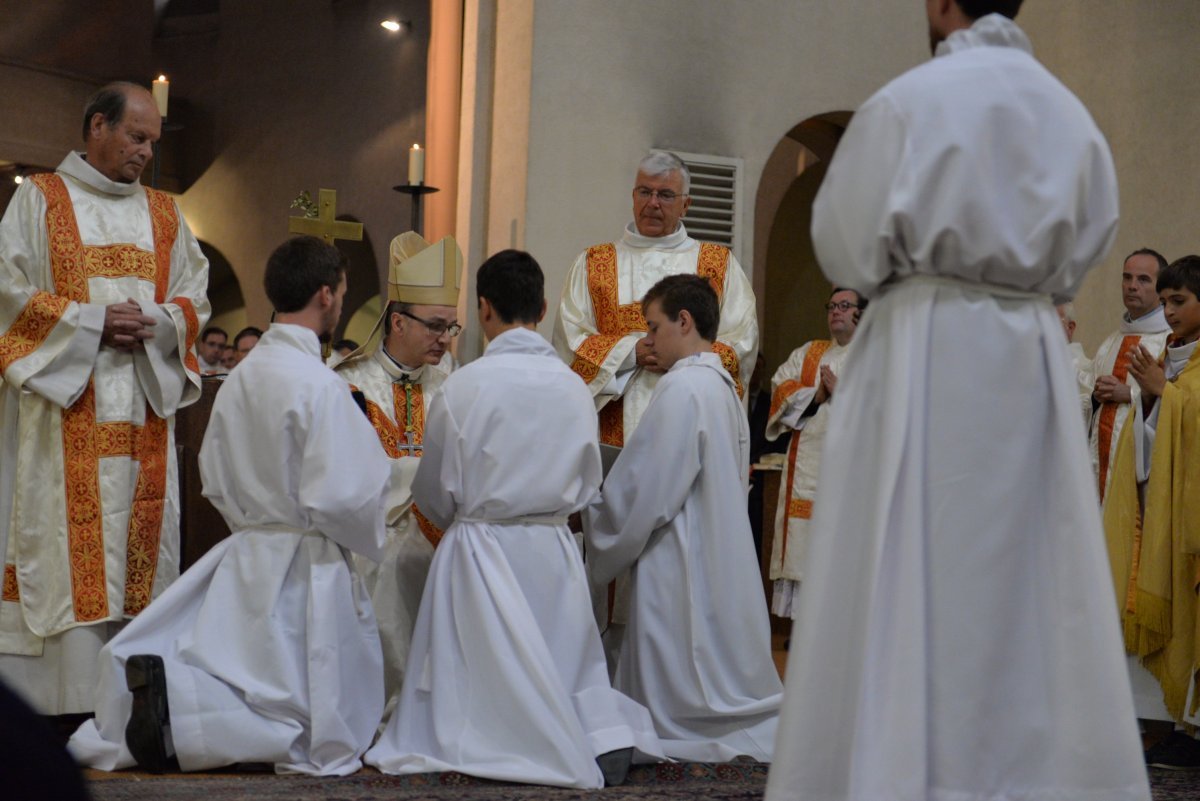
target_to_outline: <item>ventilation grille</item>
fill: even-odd
[[[742,165],[742,159],[675,152],[688,167],[691,177],[690,206],[684,220],[689,235],[698,240],[727,245],[740,262],[741,223],[742,218],[740,184]]]

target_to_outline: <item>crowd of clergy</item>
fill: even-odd
[[[760,337],[753,289],[730,249],[689,236],[690,174],[678,156],[654,150],[636,166],[631,221],[618,239],[583,249],[551,309],[536,258],[516,249],[492,254],[473,273],[484,355],[461,367],[453,356],[465,263],[456,241],[403,233],[390,242],[385,308],[367,339],[322,350],[341,320],[347,262],[334,245],[308,235],[287,239],[268,258],[263,287],[276,313],[267,330],[208,328],[207,263],[173,199],[138,183],[162,124],[149,91],[123,82],[101,88],[84,112],[84,149],[19,188],[0,224],[0,546],[4,567],[0,639],[1,699],[71,724],[70,756],[90,768],[199,771],[247,763],[303,774],[460,772],[488,779],[593,789],[622,783],[632,764],[665,760],[771,762],[768,799],[1149,799],[1146,766],[1197,767],[1200,540],[1193,491],[1200,481],[1200,256],[1171,260],[1142,247],[1122,263],[1123,317],[1092,358],[1073,343],[1073,294],[1115,241],[1117,198],[1112,154],[1084,107],[1036,61],[1015,17],[1021,0],[928,0],[933,59],[885,86],[855,113],[813,207],[812,242],[832,289],[825,302],[828,337],[800,344],[776,370],[765,408],[750,397]],[[204,378],[221,381],[199,456],[203,491],[233,532],[180,575],[178,483],[172,417],[199,396]],[[780,485],[764,594],[747,501],[754,434],[779,442]],[[769,612],[795,622],[784,688],[772,658]],[[549,342],[536,328],[553,315]]]

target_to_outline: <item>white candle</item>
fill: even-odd
[[[152,84],[152,93],[161,117],[166,118],[168,109],[169,82],[164,75],[160,75]]]
[[[422,184],[424,180],[425,153],[418,144],[414,144],[409,151],[408,174],[408,181],[410,185]]]

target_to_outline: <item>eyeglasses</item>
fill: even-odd
[[[641,200],[648,201],[656,196],[661,203],[668,204],[673,202],[680,197],[685,195],[668,189],[655,190],[643,186],[635,187],[634,194]]]
[[[438,337],[448,334],[451,337],[457,337],[462,331],[462,326],[456,323],[450,325],[438,320],[431,321],[423,319],[405,311],[400,314],[421,323],[428,331]]]
[[[855,302],[841,301],[843,302],[827,302],[824,307],[828,311],[838,310],[845,311],[859,308],[859,304]]]

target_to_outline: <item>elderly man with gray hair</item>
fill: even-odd
[[[563,288],[552,340],[559,355],[587,384],[596,402],[600,443],[620,448],[636,428],[663,370],[642,342],[647,327],[639,304],[646,291],[664,277],[675,274],[698,274],[710,280],[720,300],[720,318],[714,349],[733,378],[739,395],[743,399],[755,362],[758,340],[755,297],[749,280],[734,256],[722,245],[691,239],[682,221],[690,205],[691,178],[687,167],[675,154],[655,150],[640,161],[632,191],[633,218],[618,241],[594,245],[578,256]],[[608,623],[623,623],[623,592],[618,592],[615,613],[610,597]]]

